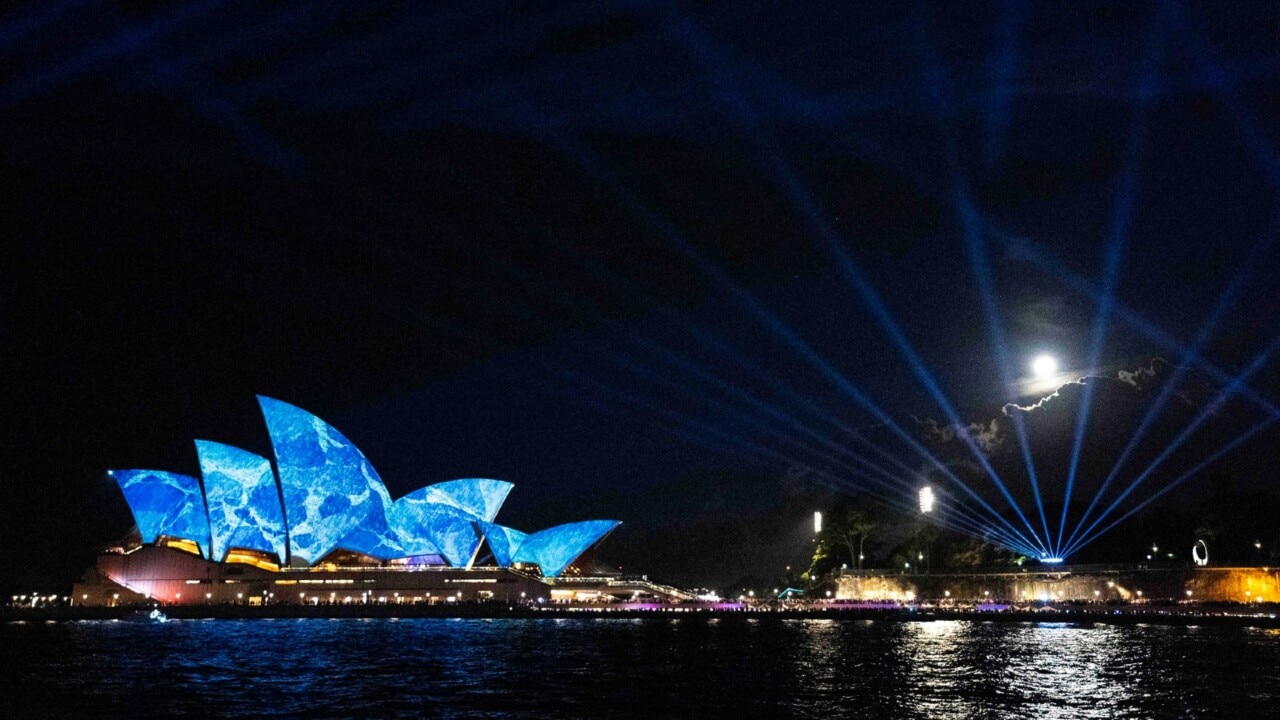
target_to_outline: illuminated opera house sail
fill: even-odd
[[[365,570],[364,595],[396,586],[415,592],[432,584],[457,588],[529,581],[548,583],[559,576],[581,574],[575,563],[620,524],[612,520],[578,521],[527,534],[494,522],[513,484],[495,479],[460,479],[429,485],[393,500],[374,467],[352,442],[322,419],[283,401],[259,396],[276,463],[246,450],[202,439],[195,442],[201,477],[151,470],[110,470],[133,514],[142,545],[133,551],[103,554],[99,562],[99,576],[148,598],[183,602],[246,597],[232,575],[272,586],[321,581],[295,578],[324,574],[341,586],[343,571]],[[325,596],[301,590],[294,600],[317,601]],[[480,597],[458,591],[446,595],[451,600]],[[212,587],[188,587],[185,601],[179,584]],[[278,594],[269,587],[266,598]]]

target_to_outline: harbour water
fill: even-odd
[[[1280,629],[950,621],[916,622],[817,619],[657,617],[653,618],[442,619],[323,619],[9,622],[0,625],[0,685],[8,710],[28,709],[40,717],[343,717],[535,717],[1064,718],[1265,718],[1280,714]]]

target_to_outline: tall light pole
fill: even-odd
[[[926,485],[920,489],[918,495],[920,511],[922,515],[922,522],[925,527],[928,523],[927,516],[933,512],[935,505],[936,497],[931,486]],[[926,574],[931,564],[932,556],[932,550],[927,535],[925,539],[927,552],[929,557],[925,565]],[[924,557],[917,558],[923,561]]]
[[[926,514],[931,513],[934,509],[936,498],[933,489],[929,486],[925,486],[920,490],[918,494],[920,510],[922,514]]]

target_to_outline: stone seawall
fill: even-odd
[[[1014,572],[947,573],[925,574],[877,573],[873,571],[846,573],[837,578],[836,598],[844,600],[940,600],[1009,602],[1046,601],[1130,602],[1144,600],[1191,600],[1203,602],[1280,602],[1280,568],[1148,568],[1118,569],[1092,568],[1077,570],[1068,566],[1051,570],[1039,569]]]

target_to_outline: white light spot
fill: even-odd
[[[1058,370],[1058,364],[1055,358],[1047,354],[1036,357],[1033,361],[1031,367],[1034,374],[1039,377],[1047,377],[1055,374]]]
[[[930,486],[925,486],[920,490],[918,494],[920,510],[923,513],[929,513],[933,511],[936,497]]]

